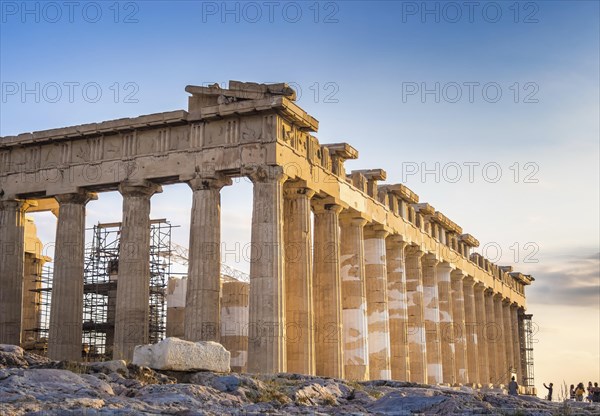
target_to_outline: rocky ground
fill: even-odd
[[[285,373],[272,376],[205,372],[160,372],[119,361],[86,364],[50,361],[46,358],[24,352],[20,347],[0,345],[0,415],[182,415],[233,415],[292,414],[327,415],[347,414],[354,415],[374,414],[379,415],[437,414],[448,415],[600,415],[600,407],[584,403],[553,403],[526,396],[513,397],[497,392],[480,392],[467,388],[448,388],[389,381],[351,382],[334,379]]]

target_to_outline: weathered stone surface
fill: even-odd
[[[509,396],[503,391],[477,391],[466,387],[456,388],[431,386],[384,380],[361,382],[348,382],[336,379],[285,373],[270,375],[221,374],[210,372],[191,373],[186,382],[175,383],[160,372],[130,364],[124,370],[120,361],[82,365],[71,362],[44,362],[35,370],[18,366],[0,369],[0,414],[13,416],[84,415],[230,415],[266,414],[357,415],[373,414],[382,415],[441,414],[447,415],[470,414],[513,414],[537,416],[560,414],[597,415],[600,409],[598,405],[581,402],[550,402],[529,396]],[[19,347],[2,345],[0,351],[16,363],[21,358],[28,362],[34,362],[37,356],[22,351]],[[112,367],[119,372],[109,372]]]
[[[196,370],[206,370],[220,372],[230,372],[230,354],[221,344],[209,341],[192,342],[170,337],[156,344],[152,344],[136,346],[133,357],[133,364],[144,366],[154,369],[163,370],[187,371]]]

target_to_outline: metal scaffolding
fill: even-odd
[[[533,341],[533,327],[532,314],[519,313],[519,328],[521,352],[521,364],[523,371],[521,383],[524,386],[533,388],[535,387],[534,380]]]
[[[89,359],[110,359],[112,355],[112,347],[114,339],[114,331],[118,277],[119,247],[121,228],[121,223],[99,223],[90,230],[92,234],[91,244],[86,250],[84,280],[83,325],[83,345]],[[151,220],[149,264],[150,268],[149,303],[149,343],[156,343],[166,336],[166,287],[171,271],[170,257],[161,255],[170,250],[172,225],[165,219]]]
[[[49,328],[52,282],[53,270],[52,263],[47,263],[42,266],[40,274],[35,276],[35,285],[36,289],[32,290],[35,294],[34,299],[35,305],[35,309],[38,313],[37,326],[33,328],[25,328],[25,332],[33,334],[33,342],[25,343],[24,348],[42,355],[46,355],[47,349],[47,343]]]

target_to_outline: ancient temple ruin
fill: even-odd
[[[0,138],[0,343],[21,344],[24,320],[31,318],[23,299],[32,293],[22,283],[31,266],[24,248],[26,212],[58,210],[48,354],[53,359],[81,359],[84,280],[84,232],[86,203],[102,192],[118,190],[123,196],[118,288],[116,293],[113,357],[131,360],[134,346],[149,342],[149,297],[150,197],[167,184],[188,183],[193,193],[186,295],[179,316],[183,338],[191,340],[216,340],[239,349],[237,367],[250,372],[273,373],[285,371],[359,380],[390,379],[418,382],[480,385],[506,384],[514,373],[522,385],[532,385],[531,343],[524,287],[534,281],[532,277],[495,264],[470,251],[480,243],[471,235],[402,184],[381,184],[387,178],[383,168],[345,172],[344,161],[358,158],[358,151],[347,143],[321,144],[314,135],[319,122],[295,104],[295,92],[285,84],[259,84],[230,81],[229,88],[188,86],[189,109],[36,132]],[[222,285],[220,279],[220,190],[242,175],[253,182],[252,249],[249,284]],[[236,309],[223,309],[224,298]]]

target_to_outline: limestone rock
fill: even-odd
[[[198,370],[205,370],[219,372],[230,372],[230,354],[221,344],[210,341],[191,342],[172,337],[163,340],[156,344],[152,344],[137,346],[134,351],[133,364],[159,370],[187,371]]]

